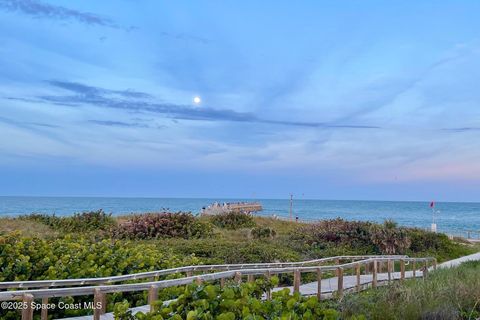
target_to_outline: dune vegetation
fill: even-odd
[[[209,217],[197,217],[187,213],[155,213],[115,217],[100,210],[66,216],[36,214],[0,219],[0,264],[2,281],[53,279],[110,276],[195,264],[268,262],[283,261],[298,261],[338,255],[401,254],[436,257],[439,262],[476,252],[478,248],[468,244],[450,240],[447,236],[416,229],[400,227],[390,220],[382,224],[338,219],[323,221],[313,224],[306,224],[238,214]],[[112,311],[116,303],[127,301],[130,306],[146,305],[146,293],[109,295],[107,310]],[[186,287],[161,290],[159,298],[163,300],[176,298],[185,293]],[[71,316],[89,312],[85,310],[56,310],[50,314],[57,316]],[[335,306],[336,313],[351,317],[354,309],[353,303],[350,310],[344,305]],[[1,319],[18,319],[18,314],[13,311],[1,311]],[[67,301],[81,301],[90,297],[62,298]],[[287,277],[279,279],[281,284],[288,284],[292,280]],[[297,296],[299,303],[313,303]],[[315,304],[310,313],[320,312]],[[279,299],[288,304],[288,299],[284,297]],[[201,319],[193,316],[188,319]],[[328,313],[321,316],[332,316]]]

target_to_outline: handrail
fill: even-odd
[[[90,295],[95,294],[99,289],[102,294],[110,293],[123,292],[145,291],[154,287],[158,289],[190,284],[194,281],[209,281],[232,278],[238,274],[245,275],[264,275],[268,272],[270,274],[279,274],[297,272],[316,272],[331,271],[365,265],[373,262],[390,261],[417,262],[423,262],[434,261],[435,259],[430,257],[424,258],[411,258],[404,256],[393,256],[381,257],[378,256],[362,260],[343,264],[327,266],[296,267],[270,268],[242,269],[232,270],[186,277],[178,279],[174,279],[137,283],[81,287],[60,288],[48,289],[36,289],[0,292],[0,301],[5,301],[16,300],[30,294],[35,298],[44,298],[73,296]]]
[[[358,259],[366,259],[379,257],[384,258],[388,257],[393,258],[408,257],[403,255],[373,255],[355,256],[347,255],[345,256],[337,256],[297,262],[254,263],[246,264],[230,264],[208,265],[194,265],[167,269],[124,275],[106,277],[48,280],[16,281],[0,282],[0,289],[19,288],[39,288],[54,287],[77,286],[101,284],[109,284],[113,283],[133,280],[137,280],[162,276],[178,273],[186,273],[202,271],[238,270],[249,269],[272,268],[279,268],[299,266],[324,263],[337,260]]]

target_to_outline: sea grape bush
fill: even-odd
[[[251,214],[234,212],[225,213],[214,215],[211,218],[212,223],[218,227],[233,230],[243,228],[248,228],[257,226]]]
[[[112,215],[106,213],[101,209],[99,210],[80,213],[76,213],[71,216],[61,216],[35,213],[28,215],[20,216],[19,219],[29,220],[39,222],[49,226],[56,230],[64,232],[84,232],[102,230],[107,230],[116,224],[116,222]]]
[[[180,266],[200,264],[199,259],[194,256],[188,255],[177,256],[166,250],[161,251],[155,244],[142,243],[123,240],[99,240],[69,235],[58,239],[50,240],[35,238],[21,237],[20,233],[15,232],[0,237],[0,281],[19,281],[30,280],[87,278],[120,275],[171,268]],[[111,302],[124,300],[126,296],[136,304],[145,304],[146,300],[142,292],[137,294],[112,294],[109,298]],[[87,310],[55,310],[51,313],[56,317],[72,316],[84,314]],[[0,309],[0,319],[19,319],[18,313]],[[90,302],[91,297],[75,297],[76,302],[85,299]]]
[[[165,306],[160,300],[156,305],[156,310],[147,314],[141,313],[133,314],[128,310],[129,306],[127,302],[117,304],[114,309],[115,319],[120,320],[226,320],[244,319],[248,320],[273,319],[306,320],[337,319],[339,315],[337,311],[323,307],[316,297],[306,298],[297,294],[291,295],[288,289],[272,293],[272,300],[262,299],[264,293],[279,281],[275,276],[270,282],[259,278],[253,283],[249,283],[238,285],[232,284],[222,289],[218,286],[209,284],[203,285],[193,285],[186,286],[185,291],[177,299]]]
[[[133,215],[126,221],[120,224],[112,230],[114,238],[141,239],[172,238],[178,238],[191,239],[208,237],[213,234],[213,226],[209,223],[197,219],[190,213],[179,212],[177,213],[161,212],[163,213],[152,213],[137,215]]]
[[[98,241],[81,237],[67,236],[53,240],[46,240],[38,238],[21,237],[19,233],[14,232],[0,238],[0,281],[9,281],[97,277],[116,275],[163,269],[177,266],[199,264],[198,258],[188,255],[180,257],[174,255],[167,251],[160,251],[157,246],[153,244],[133,242],[124,240],[102,240]]]

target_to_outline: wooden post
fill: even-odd
[[[247,280],[249,283],[253,283],[254,281],[254,275],[249,275],[247,276]]]
[[[48,307],[47,309],[48,301],[48,297],[44,297],[43,299],[42,297],[42,303],[41,316],[41,320],[48,320]],[[44,288],[42,289],[48,289],[48,287]]]
[[[339,265],[340,264],[340,260],[338,258],[334,260],[335,265]],[[335,274],[338,278],[338,271],[337,273],[338,269],[337,269],[335,273]]]
[[[201,285],[203,283],[203,279],[200,277],[196,277],[195,280],[195,284],[197,285]]]
[[[402,282],[404,281],[405,277],[405,262],[402,258],[402,260],[400,260],[400,278]]]
[[[356,291],[359,292],[360,292],[361,286],[361,266],[360,264],[356,264],[355,268],[356,270]]]
[[[220,281],[220,287],[223,288],[224,288],[225,284],[225,278],[221,278]]]
[[[436,270],[437,268],[437,260],[438,259],[434,258],[433,263],[433,270]]]
[[[192,277],[193,275],[193,271],[189,270],[186,272],[186,276],[188,277]]]
[[[242,276],[241,272],[236,272],[235,274],[234,281],[238,284],[240,284],[242,281]]]
[[[24,294],[23,297],[22,302],[27,305],[22,310],[22,320],[33,320],[33,310],[32,306],[33,300],[34,298],[32,294]]]
[[[317,298],[319,302],[321,299],[321,288],[322,276],[322,272],[321,268],[317,268]]]
[[[105,313],[106,309],[105,300],[104,295],[98,287],[94,291],[94,310],[93,319],[96,320],[100,320],[100,316]]]
[[[375,288],[376,288],[377,284],[377,261],[375,260],[373,261],[372,280],[372,287]]]
[[[428,263],[426,259],[425,261],[424,266],[423,270],[424,268],[423,274],[423,278],[426,279],[428,275]]]
[[[392,262],[391,260],[388,260],[387,263],[388,280],[388,281],[390,284],[392,279],[391,272],[391,268],[392,270],[391,266]]]
[[[370,263],[366,263],[365,266],[365,273],[367,276],[370,272]]]
[[[338,279],[337,288],[338,297],[340,300],[343,296],[343,269],[341,268],[337,268]]]
[[[270,281],[271,277],[270,271],[267,270],[265,276],[266,280],[269,281]],[[271,291],[269,288],[266,293],[266,296],[267,300],[271,300]]]
[[[412,269],[413,274],[413,278],[416,279],[416,262],[415,259],[412,263],[412,268],[413,270]]]
[[[154,312],[154,304],[158,299],[158,286],[154,285],[152,285],[149,290],[148,297],[148,303],[150,306],[150,312]]]
[[[298,293],[300,292],[301,274],[299,269],[295,269],[294,272],[294,278],[293,289],[294,293]]]

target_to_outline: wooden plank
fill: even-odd
[[[24,294],[23,297],[22,302],[24,303],[24,307],[22,310],[22,320],[33,320],[33,305],[34,296],[31,294]]]

